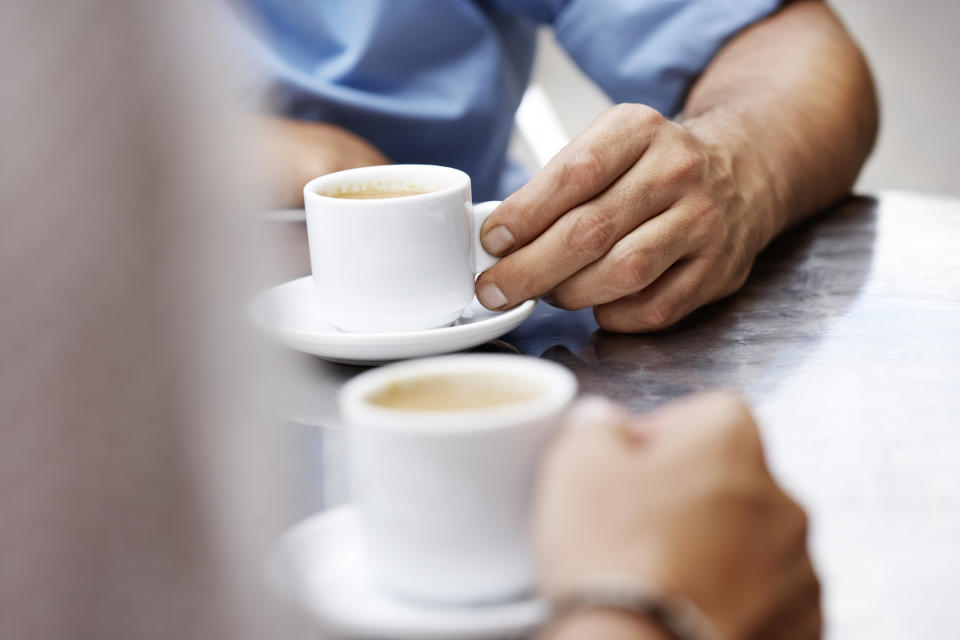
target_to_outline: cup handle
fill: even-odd
[[[471,233],[471,257],[470,262],[474,275],[480,274],[495,265],[501,259],[488,253],[484,250],[480,241],[480,232],[483,224],[496,207],[500,205],[501,201],[488,201],[482,203],[470,205]]]

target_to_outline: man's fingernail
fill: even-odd
[[[503,225],[499,225],[489,230],[483,238],[482,242],[486,250],[490,253],[495,255],[499,255],[508,251],[514,247],[516,241],[513,235],[508,228]]]
[[[623,420],[623,411],[612,402],[600,396],[591,395],[583,398],[573,405],[568,415],[567,423],[572,428],[589,428],[617,423]]]
[[[485,307],[492,310],[498,309],[506,305],[508,301],[506,297],[499,288],[493,283],[484,283],[478,287],[477,293],[477,297],[481,304]]]

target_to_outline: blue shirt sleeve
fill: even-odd
[[[507,175],[506,155],[515,113],[529,79],[535,47],[535,22],[495,10],[486,1],[463,0],[233,0],[252,46],[275,80],[268,97],[271,110],[291,118],[328,122],[353,132],[381,150],[392,162],[437,164],[455,167],[471,174],[474,195],[478,200],[500,198],[517,185],[516,174]]]
[[[616,102],[642,102],[671,117],[678,113],[691,86],[713,57],[730,38],[742,29],[774,12],[780,6],[780,0],[569,0],[555,15],[553,24],[557,40],[585,72]]]
[[[453,166],[470,173],[478,200],[504,196],[520,183],[505,161],[514,115],[530,75],[537,24],[552,24],[559,42],[575,60],[616,102],[643,102],[670,116],[678,112],[692,83],[730,36],[778,8],[777,0],[230,0],[244,20],[246,39],[275,81],[270,94],[273,110],[291,118],[326,121],[351,131],[372,143],[395,162],[415,162]]]

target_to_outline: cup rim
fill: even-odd
[[[356,179],[352,176],[381,172],[394,173],[419,170],[452,174],[458,179],[456,183],[444,188],[426,193],[410,195],[402,198],[403,202],[421,202],[427,200],[442,198],[462,188],[471,184],[469,175],[458,169],[438,165],[416,164],[389,164],[385,165],[375,165],[343,170],[318,176],[307,182],[303,189],[304,201],[315,199],[321,202],[336,202],[340,206],[362,207],[381,206],[385,199],[358,199],[338,198],[319,193],[318,189],[322,185],[345,180]],[[396,199],[388,199],[395,203]]]
[[[396,431],[456,435],[468,431],[482,431],[502,429],[543,417],[562,409],[572,401],[577,391],[577,381],[573,373],[561,365],[535,357],[504,354],[465,354],[454,356],[443,356],[410,360],[385,366],[363,373],[348,381],[339,392],[340,414],[352,428],[375,428]],[[366,398],[373,392],[394,381],[405,378],[456,372],[507,372],[511,375],[527,376],[544,382],[544,392],[532,399],[488,408],[445,410],[418,410],[387,408],[371,404]],[[450,429],[451,422],[455,422],[456,429]]]

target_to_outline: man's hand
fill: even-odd
[[[256,126],[259,133],[265,158],[264,167],[269,177],[270,196],[276,207],[303,207],[302,190],[305,184],[315,177],[336,171],[365,166],[388,164],[390,160],[369,143],[352,133],[330,124],[264,116],[257,116]]]
[[[481,277],[476,288],[480,301],[489,308],[506,308],[548,292],[554,303],[569,310],[594,306],[597,320],[604,329],[626,332],[656,330],[670,325],[698,307],[738,290],[746,278],[758,252],[770,238],[763,218],[769,205],[746,195],[763,190],[748,190],[731,157],[687,128],[642,105],[624,104],[611,108],[550,161],[527,185],[513,194],[491,215],[484,227],[484,243],[489,252],[499,254],[517,249]]]
[[[553,446],[542,469],[535,511],[535,535],[541,570],[541,590],[551,597],[584,587],[610,576],[651,581],[669,593],[690,597],[728,640],[797,638],[818,639],[821,626],[818,583],[806,550],[807,521],[803,511],[776,485],[765,464],[759,434],[746,406],[735,395],[711,393],[682,400],[645,417],[631,418],[603,400],[590,400],[571,411],[570,427]],[[583,627],[616,622],[599,620],[595,611],[592,619],[562,621],[550,638],[599,637]]]
[[[508,309],[531,297],[549,294],[557,305],[572,309],[592,306],[601,328],[622,332],[651,331],[669,326],[696,308],[733,292],[742,285],[758,252],[784,227],[829,205],[849,191],[875,139],[878,116],[872,79],[860,52],[829,8],[821,1],[797,0],[734,37],[717,55],[688,95],[681,123],[670,121],[646,106],[623,104],[608,110],[490,216],[483,229],[483,244],[490,253],[507,256],[477,280],[479,302],[492,309]]]

